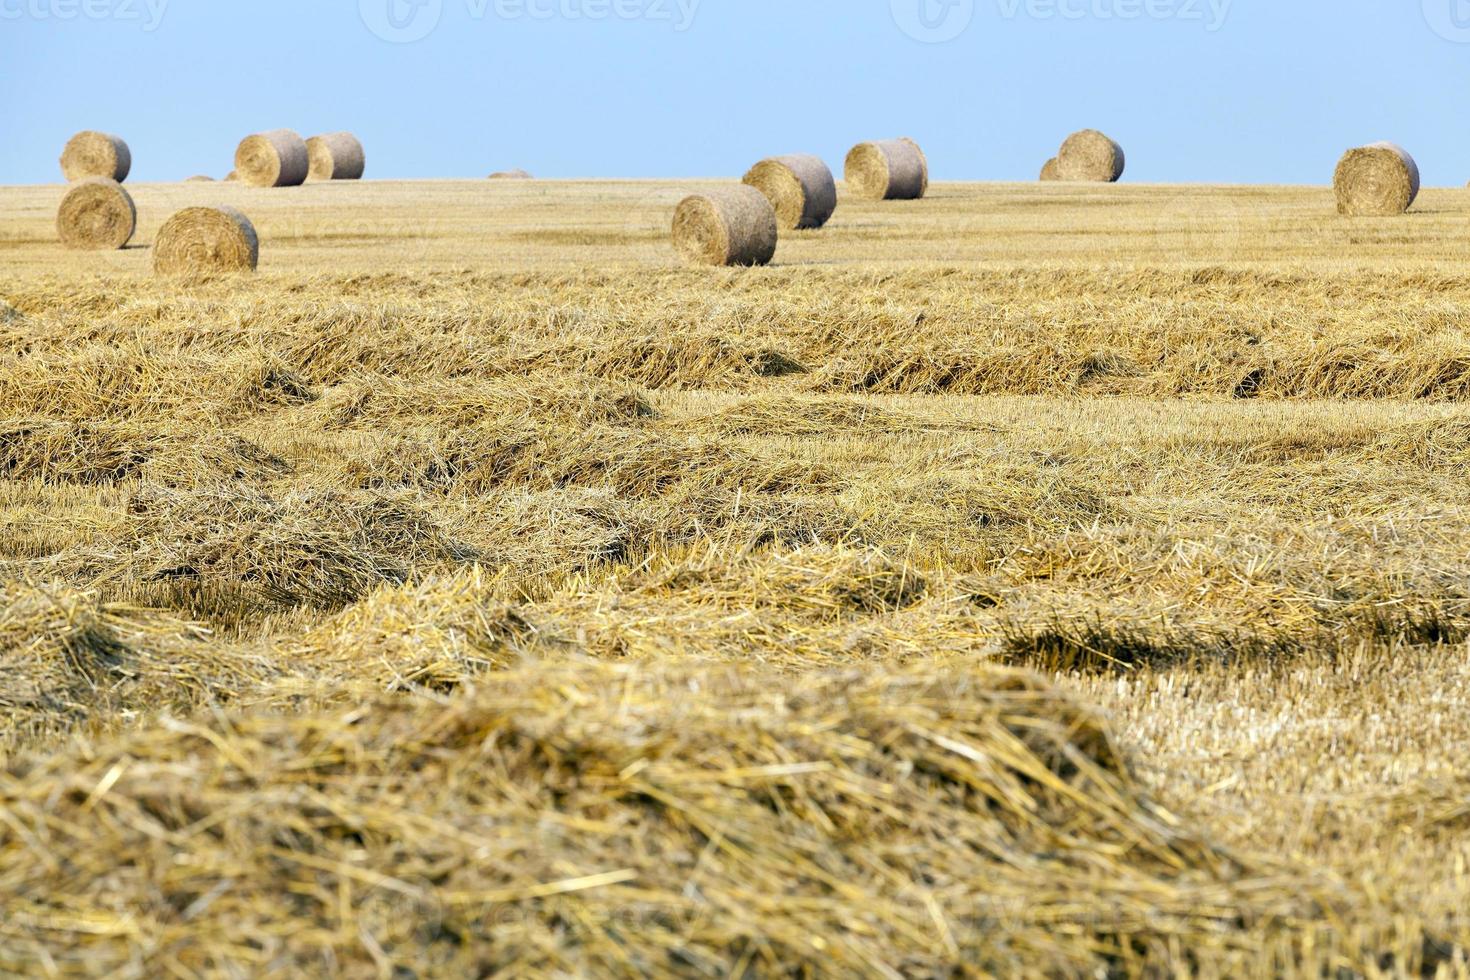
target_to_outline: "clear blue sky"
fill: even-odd
[[[240,137],[265,128],[358,132],[368,149],[369,177],[479,177],[495,169],[523,167],[543,177],[737,175],[763,154],[817,152],[836,167],[854,141],[912,134],[928,151],[935,179],[1031,179],[1067,132],[1091,125],[1124,143],[1131,181],[1327,183],[1342,149],[1381,138],[1401,142],[1419,159],[1429,185],[1470,181],[1470,0],[0,0],[0,183],[58,182],[57,156],[70,133],[91,127],[124,135],[135,155],[133,180],[174,180],[199,172],[224,176]]]

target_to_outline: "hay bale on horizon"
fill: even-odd
[[[59,238],[68,248],[80,250],[119,250],[130,241],[136,229],[136,209],[130,195],[117,181],[104,177],[92,177],[73,183],[58,208],[56,223]]]
[[[228,206],[186,208],[172,215],[161,228],[153,246],[154,273],[161,275],[194,275],[218,272],[253,271],[258,265],[258,237],[252,224],[244,214]]]
[[[1095,182],[1117,182],[1121,177],[1126,167],[1126,158],[1123,149],[1118,143],[1099,131],[1090,129],[1071,134],[1062,145],[1056,159],[1060,179],[1066,181]]]
[[[522,169],[513,169],[505,171],[498,171],[490,174],[487,179],[494,180],[529,180],[534,179],[532,174]]]
[[[239,182],[239,177],[238,172],[235,170],[231,170],[224,178],[224,182]]]
[[[1405,213],[1416,199],[1421,189],[1421,173],[1416,163],[1408,152],[1396,144],[1384,141],[1352,149],[1341,158],[1334,174],[1334,188],[1339,214],[1351,216],[1390,216]]]
[[[1061,181],[1061,176],[1057,158],[1053,157],[1048,160],[1044,165],[1041,171],[1039,179],[1044,182]]]
[[[851,193],[860,198],[871,200],[910,200],[922,198],[926,194],[929,181],[927,158],[916,142],[906,137],[900,139],[860,143],[850,151],[845,162],[845,179]]]
[[[295,131],[281,129],[247,136],[238,146],[235,157],[236,172],[241,181],[255,187],[275,187],[298,186],[305,182],[309,172],[309,156],[305,142]]]
[[[67,143],[60,158],[60,166],[66,181],[73,182],[93,177],[104,177],[119,183],[125,181],[131,170],[131,154],[128,145],[120,137],[95,131],[84,131],[74,135]]]
[[[201,174],[188,177],[184,182],[215,182],[214,178],[210,176]]]
[[[352,133],[344,131],[314,136],[306,141],[308,157],[308,175],[310,180],[361,180],[365,171],[365,152],[361,143]]]
[[[755,188],[743,184],[686,197],[676,209],[672,230],[674,242],[680,253],[691,263],[721,266],[748,266],[769,264],[776,250],[779,233],[775,209],[765,195]]]
[[[831,217],[837,207],[837,189],[835,179],[830,169],[819,157],[808,154],[794,154],[767,158],[756,164],[743,178],[743,183],[759,190],[770,200],[776,213],[779,228],[789,230],[822,228]]]

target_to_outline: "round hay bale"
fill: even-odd
[[[1061,177],[1057,159],[1053,157],[1046,162],[1041,171],[1040,176],[1040,180],[1044,182],[1060,181]]]
[[[895,140],[861,143],[850,150],[845,163],[845,178],[851,192],[858,197],[870,200],[909,200],[922,198],[928,189],[928,161],[917,143],[907,137]]]
[[[214,178],[207,175],[195,175],[186,178],[185,182],[214,182]]]
[[[172,215],[159,231],[153,246],[154,273],[162,275],[194,275],[218,272],[253,271],[258,263],[258,238],[251,221],[231,206],[186,208]]]
[[[522,169],[514,169],[512,170],[495,172],[489,175],[488,179],[495,180],[529,180],[534,179],[530,173]]]
[[[337,132],[312,137],[306,141],[309,164],[309,179],[314,180],[360,180],[365,172],[365,154],[361,142],[350,132]]]
[[[239,178],[238,171],[233,170],[228,173],[224,179],[225,182],[238,182]]]
[[[1120,145],[1104,134],[1094,129],[1071,134],[1063,144],[1056,158],[1060,179],[1066,181],[1117,182],[1124,172],[1126,161],[1124,152]]]
[[[281,129],[246,137],[238,146],[235,157],[235,167],[240,181],[256,187],[274,187],[297,186],[305,182],[309,171],[309,157],[305,141],[292,130]]]
[[[778,240],[778,228],[775,210],[764,194],[752,187],[741,185],[687,197],[676,208],[672,230],[674,243],[681,254],[691,263],[721,266],[747,266],[768,264],[774,256]]]
[[[59,239],[69,248],[83,250],[113,250],[121,248],[131,239],[136,229],[136,209],[130,196],[119,182],[103,177],[92,177],[74,183],[63,198],[58,210],[56,223]]]
[[[761,191],[772,204],[776,213],[779,229],[816,229],[824,226],[837,207],[837,188],[832,172],[820,158],[805,153],[768,158],[758,163],[743,178],[744,183]]]
[[[127,144],[119,137],[95,131],[84,131],[73,136],[66,145],[59,162],[65,179],[70,182],[96,177],[104,177],[120,183],[126,180],[131,168],[131,155]]]
[[[1416,162],[1404,149],[1390,142],[1380,142],[1349,150],[1339,162],[1334,175],[1334,186],[1339,214],[1347,215],[1384,216],[1402,214],[1413,204],[1421,188],[1421,175]]]

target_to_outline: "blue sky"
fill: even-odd
[[[1031,179],[1067,132],[1090,125],[1112,134],[1128,151],[1127,181],[1327,184],[1338,156],[1346,147],[1385,138],[1400,142],[1418,158],[1429,185],[1470,181],[1470,0],[0,0],[0,183],[58,182],[57,156],[70,133],[88,127],[122,134],[134,150],[134,180],[174,180],[199,172],[224,176],[240,137],[261,129],[354,130],[364,139],[371,177],[480,177],[492,170],[521,166],[543,177],[737,175],[764,154],[814,151],[838,167],[848,146],[860,140],[910,134],[924,144],[936,179]]]

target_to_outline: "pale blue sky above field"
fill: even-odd
[[[57,182],[59,150],[73,131],[90,128],[123,134],[134,152],[134,181],[171,180],[201,172],[223,177],[242,135],[279,126],[311,133],[349,128],[364,139],[370,177],[478,177],[498,168],[523,167],[543,177],[738,175],[763,154],[819,152],[836,168],[851,143],[910,134],[926,147],[936,179],[1031,179],[1067,132],[1091,125],[1114,135],[1128,151],[1127,181],[1327,183],[1338,155],[1349,146],[1386,138],[1401,142],[1419,159],[1429,185],[1470,181],[1470,0],[0,0],[0,183]]]

